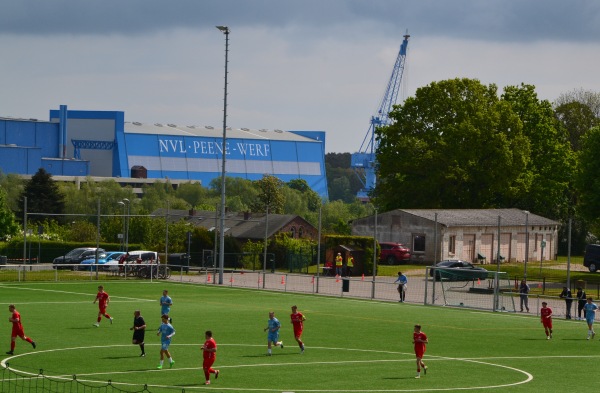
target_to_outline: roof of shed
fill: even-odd
[[[387,213],[393,213],[399,211],[433,221],[435,221],[437,216],[437,222],[448,227],[461,226],[491,226],[498,225],[498,218],[500,218],[500,226],[514,226],[525,225],[525,220],[530,225],[560,225],[559,222],[521,210],[514,208],[512,209],[398,209]]]

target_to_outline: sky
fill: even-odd
[[[382,99],[405,33],[410,35],[400,98],[412,97],[417,89],[436,81],[467,77],[502,88],[523,83],[534,85],[540,99],[553,100],[576,89],[600,91],[600,1],[590,0],[237,0],[0,0],[0,116],[49,120],[49,109],[58,109],[62,103],[72,110],[124,111],[126,121],[133,122],[222,127],[225,66],[225,35],[214,26],[229,26],[227,125],[236,128],[326,131],[326,152],[358,152],[366,136],[371,116],[375,114]]]

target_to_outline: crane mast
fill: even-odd
[[[364,139],[358,152],[351,155],[351,165],[364,187],[357,193],[357,197],[361,200],[365,202],[369,200],[369,193],[376,187],[376,174],[377,170],[376,153],[378,147],[378,143],[375,136],[377,127],[386,126],[390,124],[389,114],[397,101],[403,74],[405,63],[409,36],[407,32],[402,43],[390,78],[384,95],[378,107],[376,114],[371,117],[369,129]]]

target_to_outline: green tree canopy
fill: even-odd
[[[270,175],[264,175],[263,178],[254,182],[255,187],[258,189],[259,193],[255,202],[251,206],[253,212],[265,212],[267,205],[270,213],[279,214],[283,214],[284,200],[282,190],[285,184],[277,177]]]
[[[504,200],[520,195],[528,189],[530,180],[523,172],[527,166],[531,149],[528,138],[523,134],[523,124],[509,103],[499,99],[495,84],[486,86],[474,79],[456,79],[432,83],[416,91],[415,97],[408,98],[403,105],[396,106],[391,116],[395,123],[377,130],[377,137],[380,143],[378,151],[379,181],[375,194],[375,203],[387,211],[396,208],[479,208],[500,206]]]
[[[51,175],[42,168],[40,168],[25,185],[24,189],[19,199],[19,217],[23,217],[24,211],[24,201],[27,197],[27,212],[31,213],[52,214],[59,215],[64,213],[64,197]],[[48,216],[40,215],[29,215],[28,219],[32,222],[43,222]]]
[[[19,226],[16,222],[14,214],[10,209],[7,204],[6,192],[2,186],[0,186],[0,239],[4,239],[8,236],[12,236],[17,234],[19,230]]]
[[[560,219],[568,216],[572,198],[572,175],[575,169],[575,157],[573,153],[565,129],[558,124],[550,102],[543,100],[539,100],[533,86],[528,85],[506,87],[502,98],[509,103],[523,125],[523,132],[529,142],[531,149],[527,165],[521,176],[530,180],[527,190],[511,199],[505,200],[502,207],[518,207],[532,211],[543,216],[555,219]]]
[[[600,150],[600,125],[590,130],[582,139],[582,147],[580,153],[580,171],[577,180],[577,188],[580,196],[579,205],[580,214],[588,221],[594,233],[596,234],[600,233],[600,178],[598,175],[600,172],[600,157],[598,153]]]

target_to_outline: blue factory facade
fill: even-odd
[[[303,179],[324,199],[328,198],[325,168],[325,131],[298,131],[235,129],[228,129],[225,147],[222,142],[222,128],[207,126],[180,126],[173,124],[144,124],[136,122],[125,122],[125,112],[113,111],[72,111],[61,105],[59,110],[50,110],[50,120],[0,118],[0,170],[4,173],[31,175],[43,168],[54,176],[137,178],[199,181],[206,187],[210,181],[221,176],[223,153],[226,158],[226,176],[255,180],[261,179],[265,174],[273,175],[285,182],[295,179]]]

